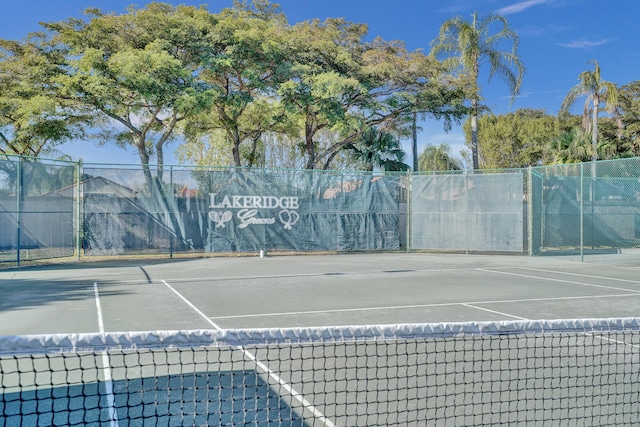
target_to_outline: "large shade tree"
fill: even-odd
[[[591,133],[592,153],[592,161],[598,160],[598,118],[601,105],[603,102],[606,106],[605,110],[610,113],[614,113],[618,103],[618,88],[614,83],[606,81],[601,78],[601,71],[598,62],[594,60],[589,60],[594,67],[593,71],[584,71],[578,76],[579,83],[572,88],[566,96],[561,106],[561,112],[567,112],[579,98],[586,98],[583,110],[583,132]]]
[[[212,15],[206,9],[186,6],[173,6],[162,3],[151,3],[142,9],[130,8],[127,14],[104,13],[97,9],[86,10],[90,20],[69,19],[63,22],[44,24],[52,35],[51,45],[66,47],[66,56],[60,65],[66,72],[55,81],[61,88],[61,96],[84,108],[92,108],[102,120],[106,139],[112,139],[124,146],[133,146],[137,151],[148,182],[152,178],[148,167],[154,155],[158,165],[164,164],[164,146],[172,140],[178,123],[194,110],[206,107],[213,95],[211,89],[198,78],[204,57],[210,54],[211,38],[214,23]]]
[[[212,107],[185,121],[185,132],[188,139],[196,141],[217,129],[223,132],[235,166],[254,166],[259,163],[263,136],[268,132],[285,131],[288,123],[283,116],[276,94],[278,86],[289,78],[290,60],[288,37],[289,25],[277,6],[265,0],[255,0],[250,3],[234,2],[234,7],[225,9],[215,16],[215,33],[211,39],[213,54],[206,58],[200,78],[213,89]]]
[[[475,170],[479,167],[478,158],[478,117],[482,109],[481,102],[482,98],[479,84],[480,68],[486,64],[489,68],[489,81],[494,75],[503,79],[509,88],[512,102],[520,89],[525,71],[525,67],[517,52],[519,37],[509,26],[506,18],[497,14],[489,14],[480,18],[475,12],[470,20],[458,16],[443,23],[440,29],[438,37],[431,42],[432,47],[431,54],[444,60],[452,69],[463,72],[469,79],[471,87],[470,99],[471,103],[471,135],[472,165]]]
[[[407,119],[415,110],[447,120],[459,120],[468,112],[464,105],[464,94],[461,88],[440,80],[441,64],[420,52],[411,52],[399,41],[386,41],[378,38],[371,42],[364,41],[368,28],[362,24],[356,24],[340,19],[329,19],[323,22],[316,20],[300,23],[293,27],[291,40],[295,53],[291,79],[279,87],[279,93],[288,113],[296,116],[301,130],[308,169],[329,168],[336,155],[359,140],[362,133],[373,127],[385,132],[394,133],[398,127],[410,124]],[[320,147],[315,138],[323,130],[330,130],[336,134],[335,143],[327,147]]]
[[[56,96],[56,78],[64,72],[56,66],[60,58],[60,51],[42,45],[47,36],[41,33],[32,33],[23,41],[0,40],[0,153],[37,157],[44,154],[50,155],[55,152],[56,146],[68,140],[84,136],[86,128],[92,123],[92,116],[85,109],[73,107],[67,100]]]

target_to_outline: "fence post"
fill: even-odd
[[[21,221],[22,199],[23,194],[22,183],[22,157],[18,157],[17,171],[16,176],[16,263],[18,267],[20,266],[21,236]]]
[[[579,208],[579,222],[580,244],[580,253],[581,261],[584,262],[584,192],[584,163],[580,163],[580,190],[579,195],[580,199]]]
[[[409,169],[407,172],[407,186],[405,194],[406,202],[405,214],[406,234],[406,252],[409,253],[412,251],[411,233],[412,229],[412,180],[413,174]]]
[[[82,204],[83,194],[81,186],[82,186],[82,160],[80,160],[76,163],[75,174],[75,183],[76,189],[75,193],[76,203],[76,228],[75,232],[76,236],[76,255],[78,262],[81,257],[81,252],[83,244],[83,223]]]
[[[527,188],[526,192],[527,202],[527,211],[528,209],[527,218],[527,230],[528,248],[529,256],[533,256],[533,206],[534,208],[533,199],[533,185],[532,172],[532,168],[529,164],[527,171]]]
[[[173,257],[174,233],[175,235],[176,230],[171,227],[169,238],[170,241],[169,256],[171,260]],[[170,184],[169,186],[172,197],[173,198],[175,199],[175,195],[173,189],[173,165],[171,165],[170,168]],[[179,208],[175,213],[176,216],[179,215]],[[171,211],[167,214],[171,217]],[[160,181],[160,185],[162,184]],[[164,205],[167,206],[167,204]],[[170,206],[169,209],[171,209]]]

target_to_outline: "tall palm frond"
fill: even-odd
[[[489,67],[489,81],[495,76],[501,77],[507,85],[511,93],[511,104],[519,92],[526,69],[517,52],[519,37],[514,31],[509,28],[507,20],[503,16],[495,14],[489,14],[480,19],[474,12],[471,22],[459,16],[445,22],[441,27],[438,37],[431,42],[432,47],[431,54],[437,57],[442,57],[444,62],[453,70],[458,69],[469,76],[473,88],[470,97],[472,113],[470,117],[471,121],[471,144],[473,169],[478,169],[478,116],[482,108],[480,104],[481,98],[480,89],[478,81],[480,68],[487,63]],[[503,45],[510,45],[510,49],[505,51],[500,49]],[[497,25],[500,30],[492,34],[492,28]]]
[[[597,60],[590,60],[586,64],[594,64],[594,71],[584,71],[578,76],[579,83],[570,90],[565,97],[561,106],[561,111],[566,112],[572,107],[579,98],[586,97],[585,103],[583,109],[583,132],[591,133],[592,155],[592,162],[598,159],[597,149],[598,145],[598,117],[601,102],[606,104],[605,112],[614,113],[618,104],[619,91],[615,84],[601,79],[601,71]]]

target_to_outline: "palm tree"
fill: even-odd
[[[581,72],[578,79],[580,83],[573,87],[566,96],[561,107],[561,112],[567,112],[576,101],[580,97],[586,96],[583,113],[583,130],[587,133],[591,127],[592,159],[595,162],[598,158],[597,150],[598,140],[598,116],[600,103],[606,103],[606,110],[609,114],[614,112],[618,104],[619,91],[615,84],[601,79],[601,74],[598,62],[594,60],[586,62],[594,64],[594,70]],[[591,114],[592,120],[587,120]]]
[[[365,131],[355,143],[347,147],[355,159],[363,163],[368,170],[373,170],[375,166],[381,168],[387,171],[405,171],[410,168],[404,162],[406,154],[402,148],[398,139],[391,134],[372,127]]]
[[[562,164],[582,162],[588,160],[589,156],[592,155],[590,148],[588,137],[584,132],[579,129],[575,128],[563,133],[551,141],[545,146],[544,153],[544,164]]]
[[[471,91],[471,137],[472,163],[473,169],[478,169],[478,116],[481,108],[480,101],[479,73],[481,66],[488,63],[489,67],[489,81],[496,74],[503,78],[511,91],[511,103],[519,92],[525,70],[525,67],[517,53],[517,49],[519,42],[519,36],[509,28],[507,20],[503,16],[495,14],[489,14],[479,20],[475,12],[470,22],[459,16],[445,22],[440,29],[439,36],[431,42],[432,48],[431,55],[445,57],[444,62],[449,64],[453,69],[462,69],[470,77]],[[495,34],[491,34],[491,27],[494,23],[502,28]],[[501,46],[506,44],[512,48],[508,51],[499,50]]]
[[[451,156],[449,144],[444,143],[439,146],[431,145],[427,145],[424,149],[419,158],[419,171],[437,171],[458,170],[462,169],[461,161]]]

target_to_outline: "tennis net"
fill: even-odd
[[[265,329],[52,335],[0,337],[0,424],[8,426],[29,425],[105,425],[116,426],[147,425],[356,426],[409,425],[639,425],[640,416],[640,318],[599,320],[485,322],[330,328]]]

